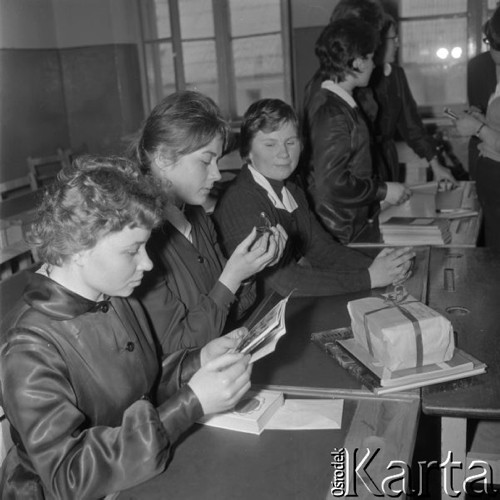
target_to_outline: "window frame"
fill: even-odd
[[[423,15],[408,17],[404,17],[400,14],[401,10],[400,2],[397,3],[398,17],[398,30],[401,30],[401,25],[406,21],[419,21],[439,19],[448,19],[460,17],[465,17],[467,25],[467,47],[466,64],[474,57],[487,49],[482,39],[482,26],[494,10],[488,7],[492,0],[467,0],[467,10],[465,14],[453,14]],[[419,104],[418,107],[421,116],[425,118],[434,119],[442,115],[442,106],[424,105]],[[454,107],[462,107],[467,104],[467,99],[465,102],[453,103],[446,103],[447,106]],[[400,61],[400,64],[404,67],[404,62]]]
[[[147,39],[144,30],[145,21],[147,16],[151,17],[155,11],[151,8],[155,0],[137,0],[140,25],[141,48],[140,52],[143,89],[143,98],[145,110],[149,113],[153,107],[152,96],[157,103],[163,96],[159,57],[154,62],[154,68],[155,82],[153,92],[149,89],[148,72],[146,53],[148,46],[164,43],[171,43],[172,47],[176,90],[184,90],[186,86],[182,43],[193,39],[181,38],[179,0],[168,0],[168,4],[170,16],[170,37],[158,37]],[[237,113],[236,90],[236,80],[232,47],[232,39],[230,25],[230,10],[229,0],[211,0],[214,26],[214,36],[207,38],[197,38],[196,41],[211,40],[215,42],[216,61],[217,61],[218,104],[222,112],[230,121],[231,125],[235,127],[239,125],[241,118]],[[285,101],[292,102],[293,91],[291,55],[291,21],[289,0],[278,0],[280,4],[281,22],[281,39],[283,55],[283,80]],[[278,33],[277,32],[257,34],[263,36]],[[233,37],[237,39],[245,37]]]

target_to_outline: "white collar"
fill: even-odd
[[[295,200],[289,190],[283,185],[282,192],[283,201],[280,199],[265,176],[264,176],[249,164],[247,164],[248,168],[256,183],[265,189],[269,198],[275,207],[281,209],[285,210],[291,213],[296,210],[298,206]]]
[[[187,239],[192,243],[192,226],[186,217],[183,211],[177,207],[173,205],[167,207],[166,213],[166,217],[169,222]]]
[[[321,87],[334,93],[340,97],[345,101],[353,108],[357,107],[356,102],[352,96],[339,85],[331,80],[327,80],[322,82]]]

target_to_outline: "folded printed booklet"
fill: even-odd
[[[251,360],[252,363],[274,351],[278,340],[286,333],[285,322],[285,310],[289,295],[277,304],[255,324],[243,338],[237,348],[237,351],[246,354],[248,353],[252,355]]]

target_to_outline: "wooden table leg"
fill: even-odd
[[[465,493],[463,489],[467,463],[466,462],[466,441],[467,419],[463,418],[447,417],[441,417],[441,464],[448,464],[441,467],[441,477],[442,499],[465,499]],[[458,465],[453,466],[454,463]]]

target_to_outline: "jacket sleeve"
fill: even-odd
[[[293,291],[295,296],[315,296],[339,294],[366,289],[370,289],[370,280],[367,268],[372,259],[363,259],[363,263],[352,263],[352,258],[357,259],[358,253],[350,249],[345,249],[322,230],[318,224],[318,228],[326,239],[321,242],[325,245],[321,251],[323,256],[328,255],[327,261],[318,266],[313,265],[305,259],[299,264],[294,255],[295,251],[289,238],[282,258],[279,263],[272,267],[266,268],[258,274],[258,279],[263,281],[267,289],[271,288],[283,296]],[[221,237],[225,251],[229,253],[248,235],[261,212],[265,210],[273,225],[279,223],[275,210],[252,190],[239,189],[238,191],[227,192],[219,204],[214,214]],[[314,261],[320,258],[319,244],[314,243]],[[337,250],[342,254],[354,254],[350,256],[344,255],[342,264],[336,260]],[[307,211],[306,218],[312,215],[308,209],[301,206],[300,210]]]
[[[418,108],[410,89],[404,70],[397,68],[401,94],[403,103],[401,107],[401,112],[397,124],[397,129],[405,141],[419,157],[424,158],[429,161],[436,155],[436,147],[432,138],[426,132],[423,124],[418,112]]]
[[[52,344],[39,335],[27,330],[16,331],[16,339],[3,348],[0,366],[4,410],[10,422],[20,437],[21,441],[45,487],[53,498],[65,500],[69,498],[100,498],[109,493],[131,487],[156,475],[163,471],[169,458],[172,445],[179,435],[190,427],[202,414],[201,406],[189,386],[182,387],[156,409],[148,400],[136,400],[125,411],[120,425],[113,427],[102,426],[88,427],[87,417],[78,408],[76,398],[64,361]]]
[[[316,111],[311,120],[311,129],[310,133],[312,149],[312,163],[314,167],[314,181],[316,193],[315,198],[318,205],[336,205],[340,204],[347,207],[355,207],[366,206],[385,197],[385,185],[370,177],[361,178],[354,175],[350,164],[352,160],[351,135],[347,117],[342,112],[336,112],[334,107],[325,105]]]

